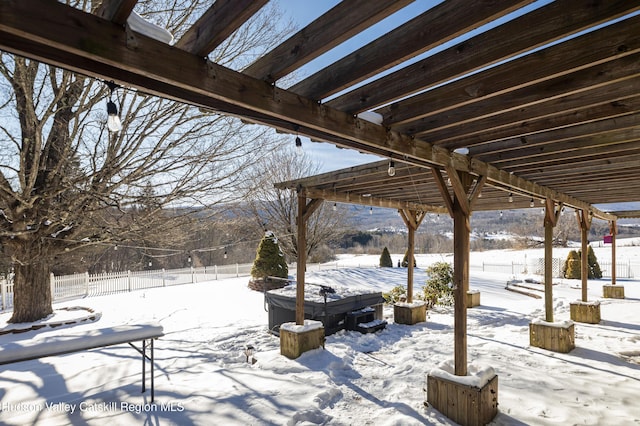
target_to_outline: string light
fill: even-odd
[[[369,214],[372,215],[373,213],[372,207],[370,207]]]
[[[388,175],[391,177],[395,176],[396,171],[395,168],[395,162],[392,160],[390,160],[389,163],[388,171]]]
[[[530,207],[534,207],[535,203],[534,204],[534,200],[535,199],[531,198],[530,203]]]
[[[509,193],[508,200],[511,204],[513,201],[513,194],[511,193]]]
[[[118,109],[116,105],[112,100],[113,93],[118,86],[117,84],[112,81],[106,83],[110,91],[109,95],[109,99],[107,103],[107,111],[108,115],[107,124],[107,128],[112,132],[117,132],[121,130],[122,126],[120,118],[118,114]]]
[[[337,203],[334,203],[333,206],[333,211],[336,211],[337,209]]]

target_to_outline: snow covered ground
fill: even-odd
[[[453,359],[453,310],[440,308],[428,313],[428,322],[410,326],[393,324],[392,308],[385,309],[389,326],[374,335],[343,331],[327,337],[325,349],[310,351],[294,361],[279,355],[279,339],[267,332],[268,319],[262,294],[247,289],[247,277],[75,300],[59,304],[54,308],[77,306],[91,308],[98,314],[95,321],[0,336],[0,345],[4,348],[35,336],[39,339],[98,328],[158,321],[164,328],[165,336],[156,342],[155,404],[150,404],[149,392],[141,394],[141,356],[127,344],[0,366],[0,424],[87,425],[175,424],[180,425],[391,425],[454,424],[435,410],[425,406],[424,377],[432,369]],[[640,424],[640,281],[624,281],[626,300],[602,299],[601,303],[602,323],[595,325],[576,323],[576,349],[565,355],[529,346],[528,325],[532,319],[544,317],[543,300],[505,290],[505,284],[511,275],[482,272],[472,266],[488,261],[516,261],[541,257],[541,251],[472,253],[471,288],[481,290],[481,306],[468,311],[468,359],[473,368],[493,367],[499,376],[499,412],[494,425],[560,425],[573,424],[606,425]],[[406,284],[406,269],[355,268],[308,272],[307,282],[382,291]],[[569,319],[569,303],[580,297],[579,281],[557,279],[554,288],[555,321]],[[423,268],[433,261],[453,259],[445,255],[417,255],[416,292],[426,278]],[[354,265],[376,265],[379,256],[355,256],[341,259]],[[604,280],[589,281],[589,300],[601,299]],[[619,258],[638,258],[640,246],[618,247]],[[247,363],[243,348],[250,344],[256,348],[254,364]],[[599,260],[610,258],[610,248],[595,249]],[[64,319],[75,311],[58,311],[52,321]],[[566,256],[566,252],[554,249],[554,257]],[[10,315],[1,314],[0,328]],[[394,264],[401,255],[393,255]]]

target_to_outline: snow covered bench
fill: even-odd
[[[64,334],[43,338],[42,340],[34,339],[12,342],[5,344],[0,352],[0,365],[8,364],[37,359],[50,356],[62,355],[85,350],[127,343],[142,355],[142,392],[146,392],[146,361],[149,360],[151,364],[151,403],[154,399],[154,340],[164,335],[162,326],[157,323],[115,326],[107,328],[93,329],[82,333]],[[140,340],[142,344],[141,349],[132,343]],[[147,357],[147,347],[151,349]]]

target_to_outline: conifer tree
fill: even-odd
[[[279,246],[278,239],[271,231],[267,231],[260,242],[251,272],[252,279],[263,279],[270,276],[282,278],[288,278],[288,267],[283,254]]]
[[[380,259],[380,267],[393,267],[393,265],[391,257],[387,247],[385,246],[382,252]]]
[[[403,268],[404,267],[408,267],[409,262],[408,257],[408,250],[406,250],[401,264]],[[417,265],[416,260],[414,255],[413,262],[413,266],[416,267]]]
[[[592,247],[588,245],[587,259],[589,275],[587,276],[591,279],[597,279],[602,278],[602,272]]]

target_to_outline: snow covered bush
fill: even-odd
[[[443,262],[436,262],[427,268],[426,272],[429,277],[426,282],[426,284],[423,288],[423,297],[427,305],[427,309],[431,309],[436,305],[449,306],[453,305],[454,301],[453,282],[453,268],[449,263]]]
[[[389,292],[383,293],[383,297],[388,304],[393,304],[397,302],[406,300],[406,288],[403,286],[396,286]]]

